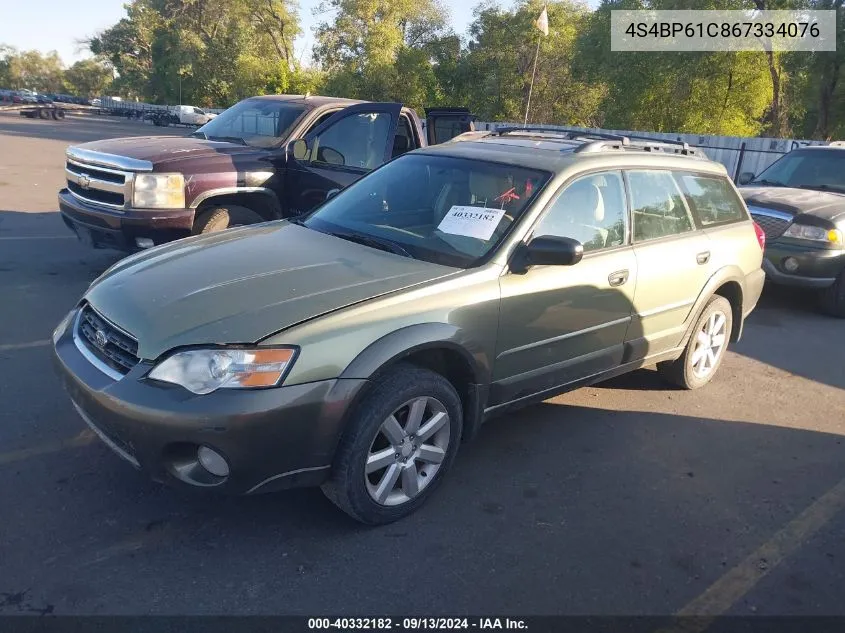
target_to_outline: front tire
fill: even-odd
[[[195,221],[192,233],[196,235],[212,233],[234,227],[259,223],[265,221],[258,213],[248,208],[234,205],[212,207],[200,214]]]
[[[432,371],[407,364],[399,364],[391,369],[355,409],[337,451],[331,477],[321,488],[332,502],[357,521],[371,525],[387,524],[409,515],[421,506],[439,485],[455,458],[462,433],[462,412],[461,401],[453,386],[442,376]]]
[[[831,316],[839,318],[845,318],[845,270],[843,270],[837,278],[834,284],[821,291],[820,296],[820,301],[823,312]]]
[[[662,377],[670,383],[689,390],[701,388],[710,382],[719,368],[726,353],[732,330],[732,306],[726,298],[716,295],[711,298],[696,322],[689,340],[682,356],[676,360],[659,363],[658,370]]]

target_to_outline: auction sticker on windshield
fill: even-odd
[[[476,238],[485,241],[490,239],[506,210],[456,205],[452,206],[438,226],[438,230],[446,233]]]

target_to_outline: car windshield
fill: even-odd
[[[845,151],[835,150],[795,150],[789,153],[774,163],[753,180],[750,184],[758,184],[833,191],[845,193]]]
[[[226,110],[197,130],[193,135],[213,140],[239,141],[251,146],[265,148],[278,146],[305,111],[305,106],[284,101],[264,99],[246,99]]]
[[[419,154],[409,154],[396,159],[357,182],[318,208],[302,224],[313,229],[429,262],[464,268],[471,267],[494,249],[531,203],[538,192],[550,178],[550,173],[520,167],[460,158]]]

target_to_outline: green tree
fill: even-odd
[[[34,50],[28,51],[18,51],[12,47],[6,46],[0,46],[0,83],[5,87],[13,89],[28,89],[40,92],[50,93],[61,91],[63,84],[63,66],[57,52],[53,51],[46,54]]]
[[[443,38],[453,36],[447,29],[448,13],[436,0],[326,0],[320,7],[320,12],[334,12],[335,21],[320,23],[316,30],[316,43],[313,53],[315,59],[327,74],[325,89],[326,93],[366,99],[402,101],[414,107],[420,107],[436,100],[439,92],[434,58]]]
[[[476,9],[476,17],[470,28],[470,41],[463,60],[462,79],[469,87],[472,106],[482,117],[515,121],[522,121],[525,114],[539,39],[539,50],[534,88],[531,100],[530,121],[587,126],[600,124],[599,109],[606,87],[602,81],[587,82],[583,80],[578,69],[578,35],[589,23],[590,12],[582,5],[565,0],[547,3],[550,31],[547,37],[543,36],[534,24],[543,7],[542,1],[522,1],[513,10],[504,10],[496,5],[482,5]]]
[[[96,59],[85,59],[75,63],[63,73],[66,87],[71,93],[81,96],[90,97],[103,95],[113,80],[113,70]]]

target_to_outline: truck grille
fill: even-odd
[[[134,177],[134,173],[120,171],[97,166],[87,165],[75,160],[68,159],[65,168],[68,190],[76,197],[87,202],[117,208],[122,208],[130,197],[131,187]]]
[[[85,305],[82,310],[77,322],[77,337],[80,341],[96,358],[121,374],[126,374],[139,362],[137,341],[129,335],[112,324],[100,315],[89,305]]]
[[[792,223],[788,220],[767,215],[756,214],[752,211],[752,218],[763,230],[767,239],[774,239],[781,236]]]

